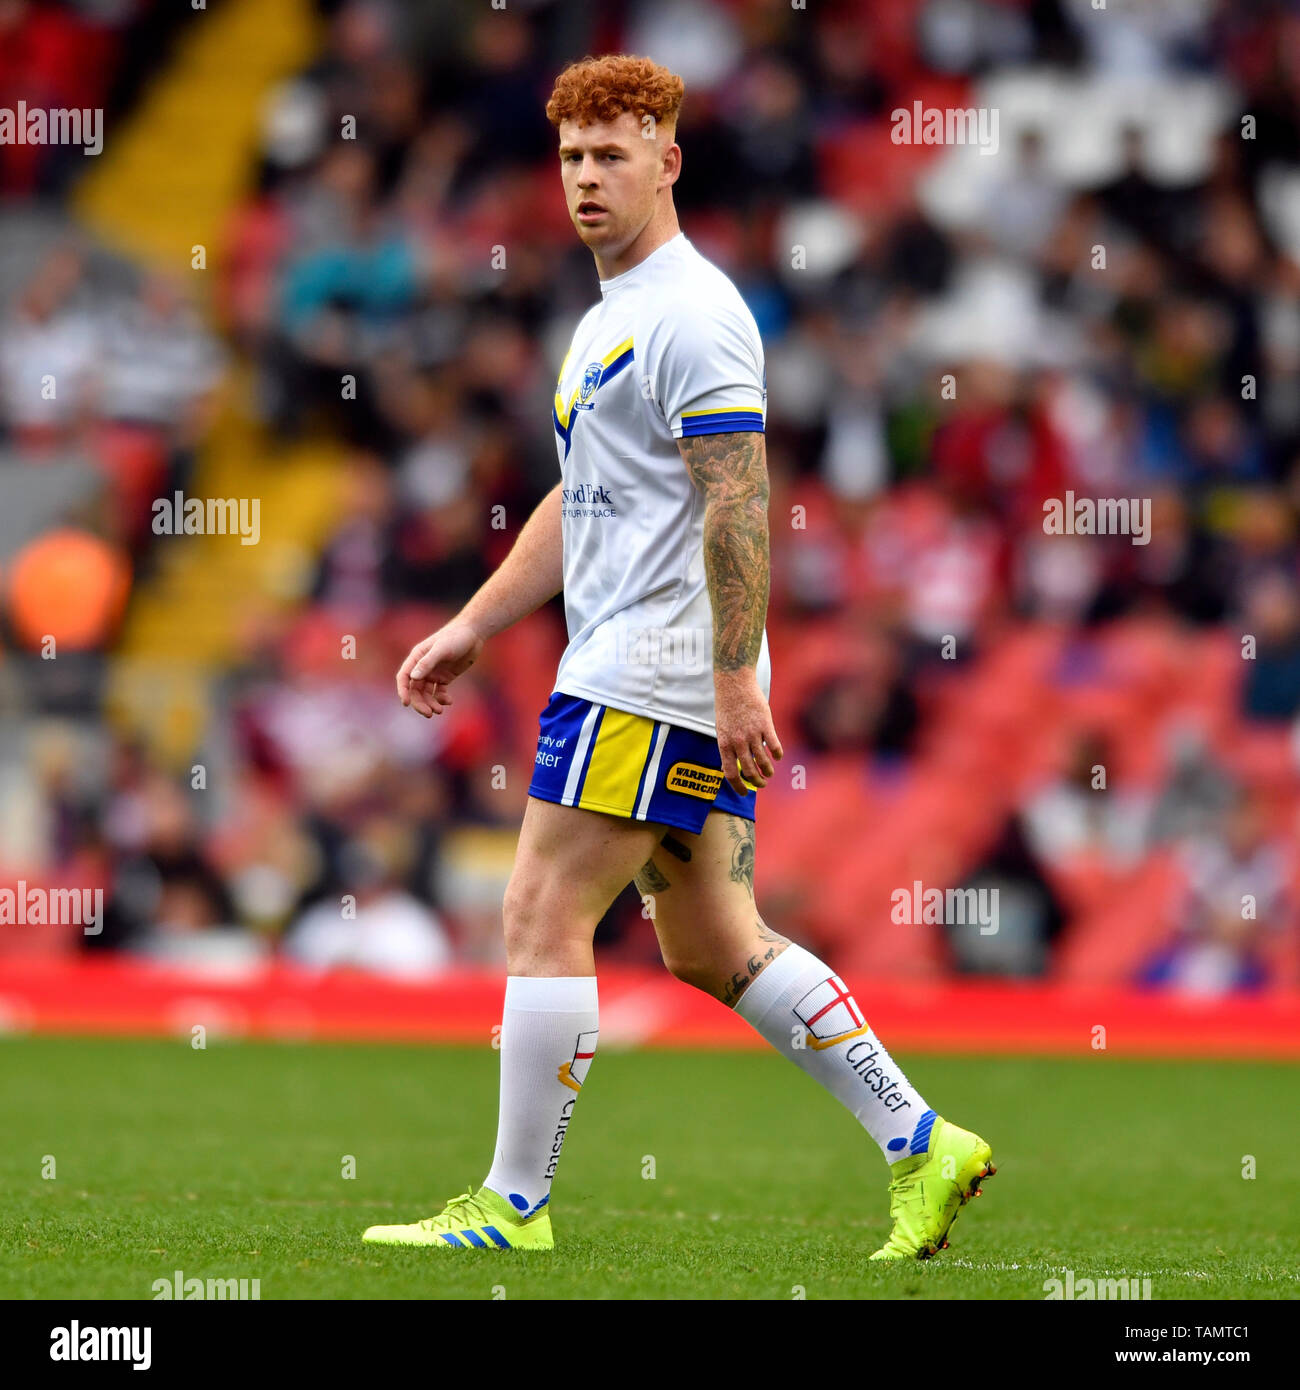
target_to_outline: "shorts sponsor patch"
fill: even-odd
[[[665,784],[668,790],[680,792],[711,801],[715,799],[724,781],[722,771],[689,762],[678,761],[669,769]]]

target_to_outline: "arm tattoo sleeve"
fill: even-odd
[[[714,670],[731,671],[756,665],[760,651],[769,591],[768,483],[763,434],[752,432],[697,436],[678,440],[679,448],[693,482],[706,499],[704,526],[704,560],[714,624]]]

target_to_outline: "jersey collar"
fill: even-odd
[[[613,291],[633,281],[654,262],[663,256],[669,249],[688,245],[684,232],[680,231],[656,249],[640,263],[619,275],[598,281],[603,299]]]

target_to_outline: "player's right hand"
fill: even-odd
[[[485,642],[468,623],[454,620],[412,648],[397,674],[397,690],[401,702],[427,718],[440,714],[453,702],[447,692],[451,681],[468,669],[481,653]]]
[[[758,684],[754,667],[745,667],[732,672],[715,672],[715,719],[720,757],[725,780],[740,797],[747,796],[750,786],[762,789],[775,774],[774,761],[783,758],[783,749],[775,730],[769,705]]]

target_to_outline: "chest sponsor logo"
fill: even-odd
[[[562,499],[565,503],[584,504],[595,504],[608,505],[612,503],[612,498],[609,491],[606,487],[587,483],[580,483],[575,488],[562,488]]]
[[[618,515],[610,488],[606,486],[583,482],[571,488],[562,488],[562,516],[569,518],[610,518]]]
[[[716,796],[724,780],[721,771],[689,762],[679,761],[669,769],[666,780],[666,789],[712,801]]]

